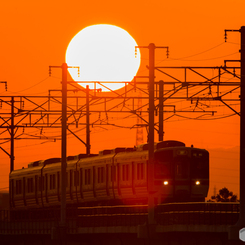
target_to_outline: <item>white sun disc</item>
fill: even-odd
[[[80,66],[80,77],[78,74],[77,69],[69,68],[68,70],[71,76],[74,81],[103,82],[103,86],[96,84],[96,89],[100,88],[104,91],[109,91],[105,86],[112,90],[116,90],[126,85],[123,83],[105,83],[108,82],[131,82],[139,69],[140,63],[140,52],[138,48],[136,49],[137,44],[133,37],[128,32],[121,28],[113,25],[103,24],[89,26],[83,29],[75,35],[69,44],[66,51],[66,63],[70,66]],[[84,87],[89,84],[90,89],[94,89],[94,83],[80,83]]]

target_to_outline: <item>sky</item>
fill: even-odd
[[[238,29],[245,24],[244,19],[245,0],[222,0],[210,1],[179,0],[163,1],[156,0],[114,1],[109,0],[101,1],[32,1],[1,1],[0,28],[1,35],[0,44],[0,63],[1,67],[0,81],[7,81],[8,91],[5,91],[4,85],[0,83],[0,96],[9,95],[47,95],[49,90],[61,88],[61,70],[52,70],[52,76],[49,78],[48,70],[50,65],[58,66],[65,62],[65,52],[70,41],[78,32],[87,26],[97,24],[109,24],[116,25],[128,31],[139,45],[146,46],[153,42],[156,46],[169,46],[169,58],[167,59],[165,50],[156,49],[156,66],[219,66],[224,65],[224,59],[239,59],[240,39],[240,34],[236,32],[229,32],[227,43],[224,39],[224,29]],[[216,110],[215,119],[207,116],[207,120],[197,120],[197,116],[193,114],[175,116],[164,123],[165,139],[174,139],[186,142],[187,146],[193,145],[210,151],[210,196],[225,186],[235,193],[239,194],[239,115],[228,116],[235,114],[224,106],[215,105],[210,102],[210,110]],[[16,142],[15,157],[15,168],[27,167],[27,163],[60,155],[60,142],[48,142],[23,140]],[[112,127],[105,129],[94,129],[91,133],[91,150],[94,154],[105,148],[114,148],[119,145],[134,146],[136,137],[136,130],[122,129]],[[0,189],[8,188],[9,159],[5,152],[0,151]],[[84,146],[69,135],[68,140],[68,155],[81,153],[85,151]],[[142,58],[140,70],[137,75],[147,75],[148,51],[142,49]],[[194,106],[183,102],[171,101],[167,102],[172,105],[176,103],[177,109],[192,108]],[[121,121],[121,116],[117,115],[110,119],[117,123]],[[125,125],[135,124],[136,119],[123,121]],[[5,150],[9,151],[9,144],[0,144]],[[238,102],[232,102],[235,109],[239,111]],[[237,99],[239,90],[230,95]],[[79,136],[84,138],[86,132],[82,129]],[[162,74],[156,72],[156,79],[160,79]],[[146,131],[143,136],[146,142]],[[56,130],[56,135],[60,132]]]

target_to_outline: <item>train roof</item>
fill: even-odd
[[[112,149],[106,149],[99,152],[99,154],[91,154],[89,155],[85,154],[81,154],[73,156],[69,156],[67,157],[67,161],[79,161],[77,160],[98,156],[105,156],[107,155],[120,153],[139,152],[148,151],[149,147],[149,143],[144,143],[146,144],[142,144],[135,147],[119,147]],[[185,145],[183,142],[174,140],[166,140],[168,141],[164,141],[156,142],[154,144],[154,148],[155,150],[172,147],[185,147]],[[35,161],[28,164],[28,168],[45,166],[50,164],[59,163],[61,162],[61,158],[49,158],[51,159],[41,160]]]
[[[168,140],[166,141],[155,142],[154,144],[154,148],[155,150],[164,148],[173,147],[185,147],[185,144],[182,142],[174,140]],[[147,142],[146,144],[142,144],[137,146],[136,150],[139,151],[145,151],[149,149],[149,145]]]

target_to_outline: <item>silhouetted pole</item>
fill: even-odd
[[[226,32],[230,31],[234,31],[238,32],[239,31],[241,34],[241,41],[240,58],[241,70],[240,91],[240,210],[239,219],[236,225],[230,227],[229,234],[229,239],[238,239],[239,237],[239,231],[241,228],[245,228],[245,26],[242,26],[240,30],[229,30],[225,30],[225,39],[226,37]]]
[[[159,83],[159,141],[163,141],[164,132],[163,123],[164,125],[163,118],[163,91],[164,89],[163,84],[163,80],[160,80]]]
[[[240,221],[244,227],[245,223],[245,26],[242,26],[240,30],[241,34],[241,51],[240,49],[241,57],[241,81],[240,100],[240,210],[239,223]]]
[[[154,70],[155,66],[154,62],[155,58],[155,44],[151,43],[150,43],[148,49],[149,47],[149,135],[148,140],[149,150],[148,171],[148,189],[149,193],[148,204],[148,223],[150,224],[154,224],[154,200],[153,193],[154,189],[153,188],[154,168],[154,160],[153,162],[154,156],[154,111],[155,107],[154,102]]]
[[[66,225],[66,175],[67,155],[67,69],[68,67],[66,63],[63,63],[62,66],[62,152],[61,157],[62,155],[61,168],[61,219],[60,226],[65,227]]]
[[[86,154],[89,155],[90,155],[90,122],[89,118],[90,114],[89,109],[89,85],[86,85]]]
[[[10,157],[10,174],[14,169],[14,127],[15,129],[14,122],[14,98],[12,95],[11,100],[11,133],[10,131],[11,138]]]

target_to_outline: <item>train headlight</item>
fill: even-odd
[[[200,185],[200,181],[197,180],[195,183],[196,185]]]
[[[168,185],[168,181],[164,181],[163,183],[164,185]]]

